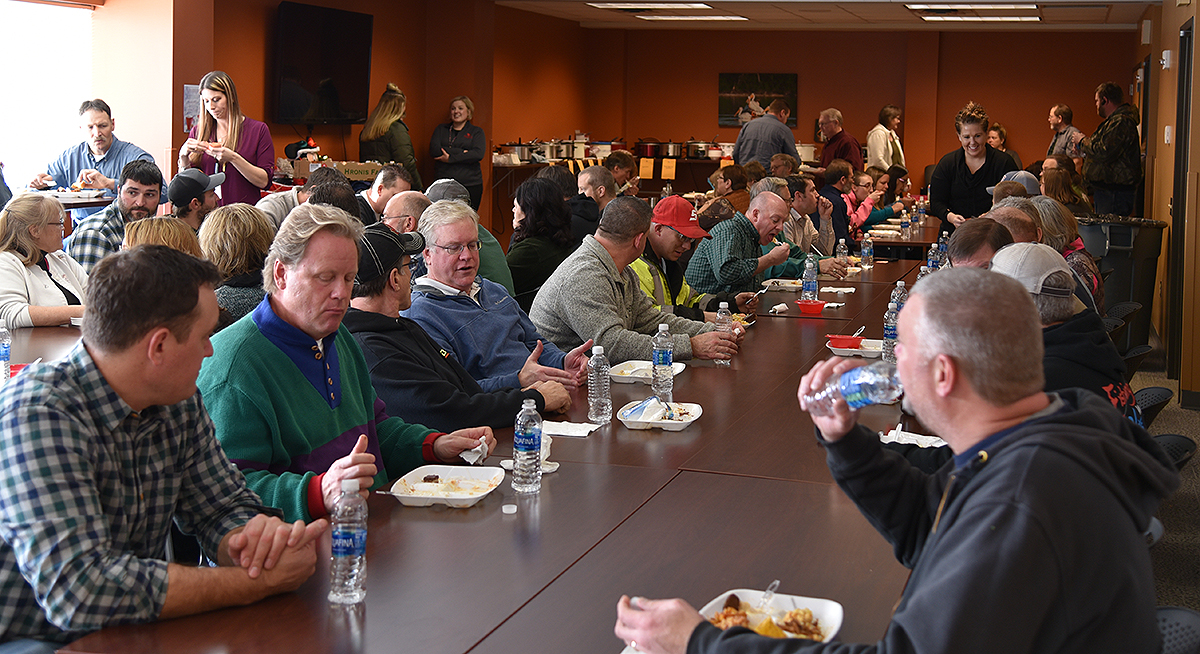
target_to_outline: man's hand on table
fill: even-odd
[[[652,600],[622,596],[617,605],[618,616],[614,630],[615,635],[628,645],[633,643],[638,651],[654,654],[681,654],[685,652],[691,634],[704,619],[698,611],[682,599]]]
[[[730,359],[738,351],[737,338],[733,334],[713,331],[704,333],[691,337],[692,352],[693,358],[710,360],[715,359]]]
[[[589,354],[594,344],[594,339],[589,339],[584,343],[568,352],[564,358],[563,367],[565,371],[573,376],[573,383],[566,383],[564,384],[570,391],[579,386],[586,385],[587,375],[587,367],[589,359]]]
[[[454,462],[462,452],[477,447],[482,440],[487,443],[488,452],[494,452],[496,448],[496,442],[491,427],[484,426],[461,429],[438,437],[433,444],[434,454],[442,462]]]
[[[743,313],[754,315],[759,305],[759,295],[751,292],[738,293],[735,297],[735,302],[738,309]]]
[[[867,364],[865,362],[835,356],[827,360],[818,362],[802,378],[799,385],[797,395],[800,408],[805,411],[809,410],[803,397],[820,391],[830,379],[838,377],[846,371]],[[827,416],[810,415],[813,422],[821,431],[822,436],[826,441],[833,442],[839,440],[854,427],[857,421],[857,412],[851,411],[844,399],[838,399],[834,405],[832,414]]]
[[[818,260],[818,269],[820,273],[831,275],[839,279],[845,277],[847,268],[846,264],[835,257],[829,258]]]
[[[565,412],[569,410],[571,406],[571,401],[570,392],[560,383],[553,381],[537,381],[524,390],[532,389],[541,394],[544,400],[544,411],[549,412]]]
[[[315,543],[328,527],[328,521],[321,519],[309,524],[305,529],[305,534],[296,547],[286,547],[281,553],[277,564],[270,569],[264,569],[259,577],[266,585],[265,596],[294,591],[313,575],[316,569],[317,556]]]
[[[238,529],[232,531],[227,538],[227,552],[231,563],[245,569],[251,579],[256,579],[265,571],[274,569],[286,551],[299,549],[320,537],[328,525],[327,521],[320,519],[306,526],[302,520],[288,525],[276,517],[259,514]]]
[[[571,389],[575,388],[579,382],[578,370],[565,370],[541,365],[538,361],[544,349],[540,339],[517,375],[520,387],[525,388],[538,381],[556,381]],[[586,356],[582,356],[584,374],[586,374]],[[571,360],[570,353],[564,361],[566,367]],[[575,353],[581,348],[576,348],[571,354]]]
[[[341,482],[345,479],[355,479],[359,481],[360,495],[365,499],[377,473],[374,455],[367,452],[368,440],[365,434],[360,436],[350,454],[333,462],[325,473],[321,480],[321,492],[326,511],[331,514],[336,503],[341,494]]]

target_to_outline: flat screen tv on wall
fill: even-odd
[[[373,15],[282,1],[278,6],[275,41],[275,122],[281,124],[345,124],[365,122],[369,111],[369,86],[371,62]]]

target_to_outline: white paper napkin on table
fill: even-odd
[[[881,442],[885,443],[894,442],[902,444],[914,444],[922,448],[939,447],[947,444],[940,437],[925,435],[893,429],[886,433],[880,432]]]
[[[786,313],[788,307],[786,303],[780,303],[770,308],[769,313]]]
[[[857,289],[854,287],[822,287],[820,290],[821,293],[837,293],[841,292],[850,293],[854,293]]]
[[[590,423],[577,423],[562,421],[543,421],[543,435],[570,437],[568,438],[585,438],[593,431],[599,428],[601,425]]]
[[[846,303],[827,302],[823,308],[828,309],[834,309],[844,307]]]

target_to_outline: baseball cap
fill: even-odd
[[[170,182],[167,193],[171,203],[176,206],[184,206],[194,199],[200,199],[206,192],[214,189],[225,181],[226,177],[225,173],[219,172],[210,176],[195,168],[188,168],[177,174]]]
[[[419,232],[397,233],[383,223],[375,223],[365,228],[361,243],[358,271],[356,277],[356,283],[363,284],[371,281],[390,272],[404,255],[413,256],[423,251],[425,244],[424,239]]]
[[[1051,247],[1040,243],[1013,243],[1002,248],[992,257],[991,270],[1004,274],[1019,281],[1029,293],[1058,297],[1070,297],[1074,290],[1074,278],[1069,286],[1063,288],[1045,285],[1046,279],[1054,272],[1064,272],[1071,276],[1071,270],[1062,255]]]
[[[1030,197],[1041,195],[1040,184],[1038,179],[1032,173],[1022,170],[1017,171],[1010,171],[1003,176],[1001,181],[1014,181],[1023,185]],[[985,188],[990,195],[994,193],[995,186]]]
[[[652,222],[671,227],[687,238],[701,238],[708,237],[709,233],[700,226],[693,205],[682,197],[677,195],[671,195],[658,202],[654,207]]]
[[[470,203],[470,195],[466,188],[462,184],[455,180],[446,178],[438,180],[434,182],[426,189],[425,194],[428,199],[432,202],[436,202],[442,200],[456,200]]]

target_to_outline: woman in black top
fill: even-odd
[[[447,178],[456,180],[466,188],[470,195],[472,208],[478,210],[482,198],[483,183],[480,163],[487,149],[486,139],[483,130],[470,122],[474,111],[474,103],[466,96],[456,96],[450,104],[450,122],[439,125],[433,132],[430,143],[430,156],[434,159],[435,179]]]
[[[572,234],[570,212],[559,187],[548,179],[533,177],[518,186],[513,203],[513,241],[505,258],[512,274],[516,300],[523,310],[528,312],[538,290],[560,264],[576,248]]]
[[[1010,156],[993,148],[986,141],[990,121],[983,107],[972,102],[957,113],[955,127],[962,147],[944,156],[934,170],[930,183],[930,197],[932,213],[942,220],[942,230],[951,232],[964,221],[987,212],[993,203],[987,187],[996,185],[1007,172],[1019,170]]]

